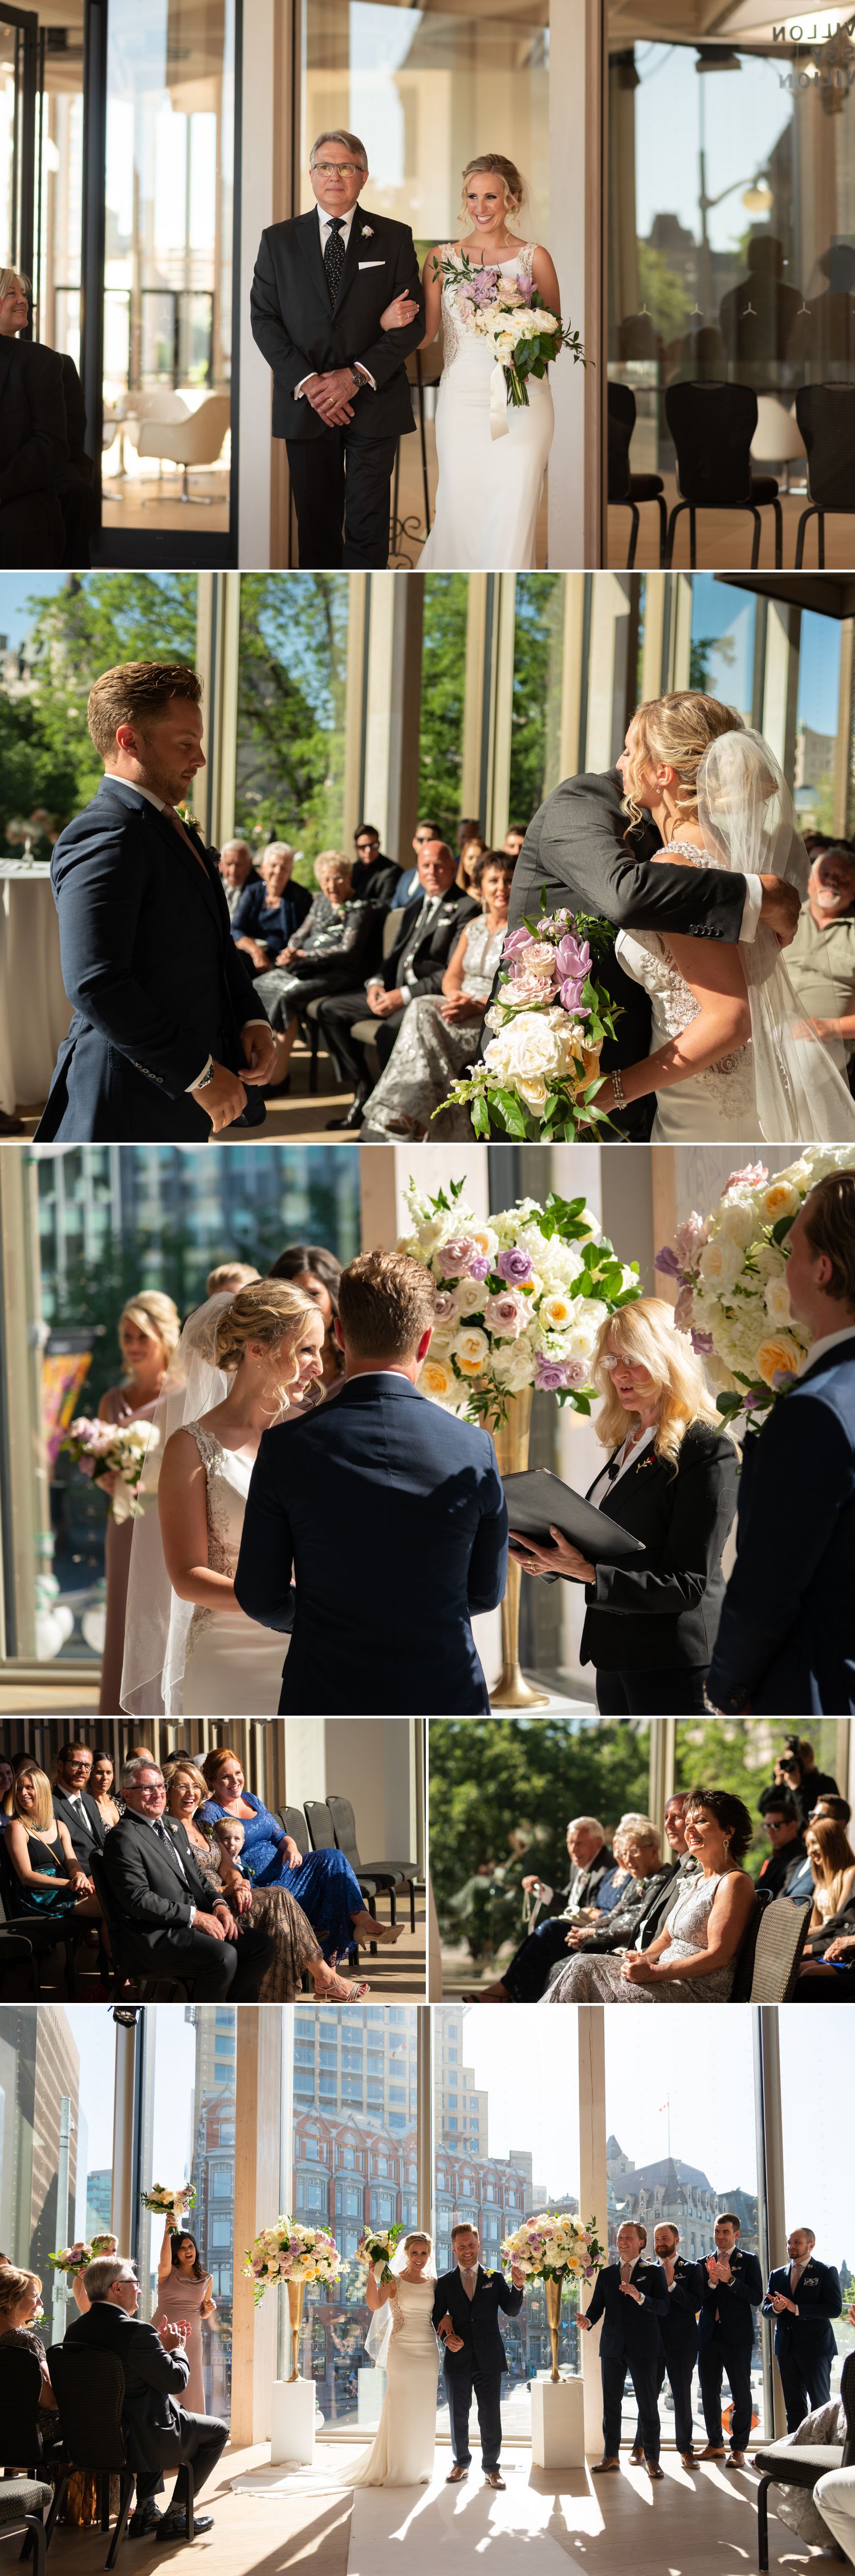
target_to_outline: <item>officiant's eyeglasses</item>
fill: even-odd
[[[330,175],[351,176],[358,175],[365,165],[355,164],[351,161],[339,163],[331,163],[327,161],[315,161],[312,165],[313,169],[317,174],[326,176]]]

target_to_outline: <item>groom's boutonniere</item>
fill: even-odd
[[[360,228],[361,238],[366,239],[373,238],[373,227],[363,223]]]

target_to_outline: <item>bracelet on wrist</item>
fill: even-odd
[[[624,1090],[620,1070],[614,1069],[611,1075],[615,1106],[621,1110],[625,1110],[628,1106]]]

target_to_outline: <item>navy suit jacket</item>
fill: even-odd
[[[774,2314],[770,2304],[773,2294],[780,2293],[789,2298],[793,2296],[799,2313],[796,2319],[786,2310],[775,2316],[774,2349],[779,2359],[791,2355],[796,2360],[803,2355],[812,2359],[823,2356],[834,2358],[836,2343],[831,2320],[842,2313],[841,2287],[837,2269],[821,2263],[812,2255],[801,2275],[794,2295],[790,2289],[790,2263],[771,2271],[762,2309],[764,2315]]]
[[[698,2313],[702,2297],[702,2286],[696,2262],[677,2256],[673,2284],[667,2292],[668,2301],[667,2314],[659,2320],[666,2355],[675,2358],[679,2355],[691,2354],[696,2357],[698,2346]]]
[[[757,2256],[737,2247],[729,2258],[732,2277],[731,2284],[710,2283],[703,2260],[698,2265],[698,2276],[701,2289],[701,2303],[699,2319],[699,2341],[701,2349],[710,2342],[716,2327],[716,2308],[719,2313],[719,2328],[725,2342],[751,2346],[754,2334],[754,2308],[760,2305],[763,2295],[762,2274]]]
[[[473,2362],[480,2371],[495,2370],[500,2374],[507,2369],[506,2351],[498,2320],[500,2309],[515,2317],[522,2307],[523,2290],[508,2283],[501,2272],[487,2272],[479,2265],[475,2292],[470,2302],[457,2267],[438,2280],[431,2321],[436,2330],[446,2314],[450,2314],[456,2334],[463,2338],[464,2350],[455,2354],[443,2345],[446,2372],[471,2369]]]
[[[244,1062],[239,1033],[247,1021],[266,1018],[242,954],[236,949],[216,854],[190,833],[198,858],[150,802],[126,783],[105,775],[91,804],[65,827],[55,846],[50,870],[58,914],[63,981],[74,1012],[68,1037],[61,1047],[46,1107],[37,1132],[38,1141],[204,1142],[211,1133],[209,1118],[187,1091],[211,1055],[235,1072]],[[264,1122],[262,1094],[251,1090],[238,1130]]]
[[[592,2300],[586,2314],[592,2326],[603,2319],[600,2347],[600,2360],[618,2360],[636,2357],[652,2360],[660,2355],[662,2350],[660,2328],[668,2313],[669,2297],[666,2277],[657,2261],[649,2261],[643,2253],[632,2268],[631,2284],[643,2293],[644,2304],[640,2305],[621,2294],[621,2261],[610,2264],[598,2273]]]
[[[725,1714],[740,1712],[748,1702],[754,1715],[797,1716],[855,1714],[855,1629],[852,1616],[852,1569],[855,1562],[855,1329],[851,1341],[821,1355],[777,1402],[760,1432],[746,1441],[740,1488],[736,1566],[728,1584],[707,1684],[710,1701]]]
[[[469,1616],[496,1607],[504,1596],[507,1556],[507,1512],[490,1435],[431,1404],[403,1375],[378,1371],[348,1380],[314,1412],[263,1434],[250,1485],[234,1587],[242,1609],[261,1625],[285,1631],[291,1624],[291,1569],[296,1593],[292,1642],[284,1670],[280,1713],[465,1715],[487,1713],[489,1703]]]

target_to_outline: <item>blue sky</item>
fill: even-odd
[[[54,596],[65,584],[68,576],[63,572],[29,572],[0,574],[0,635],[5,636],[10,649],[18,648],[29,631],[33,621],[32,600],[37,596]]]

